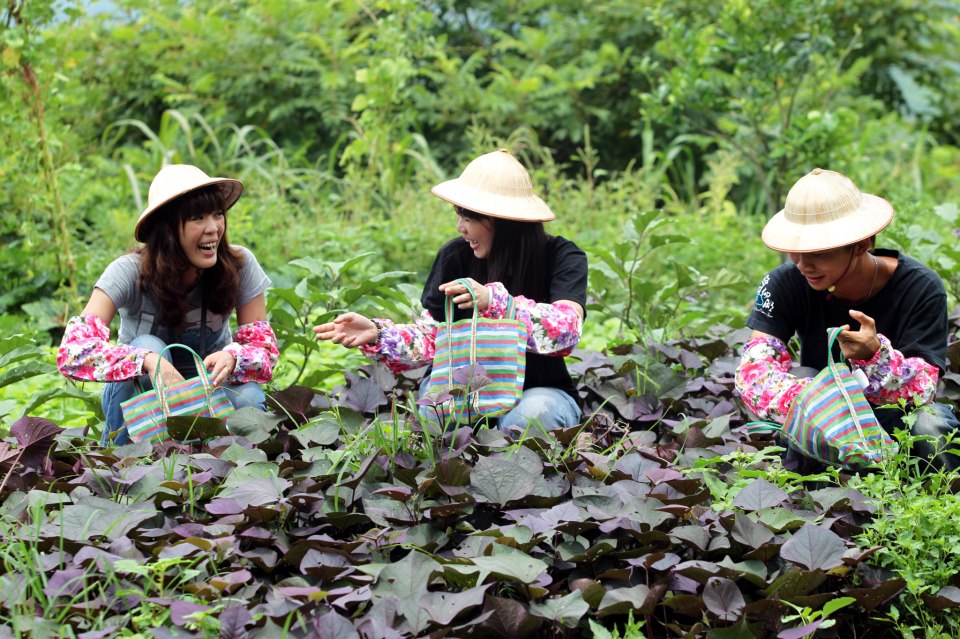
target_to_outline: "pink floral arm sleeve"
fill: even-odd
[[[57,356],[57,367],[63,375],[76,380],[104,382],[122,381],[134,378],[144,373],[143,367],[144,359],[151,352],[147,349],[127,345],[110,343],[110,330],[100,317],[91,314],[73,317],[69,320]]]
[[[517,319],[524,323],[528,331],[527,351],[534,353],[557,356],[567,356],[581,339],[583,325],[582,320],[573,306],[562,302],[557,302],[552,304],[538,303],[522,296],[514,296]],[[496,319],[505,317],[511,296],[500,282],[485,284],[490,294],[490,301],[487,309],[481,313],[485,317]]]
[[[931,402],[934,398],[939,377],[939,369],[920,357],[906,357],[893,347],[886,335],[878,334],[881,346],[870,360],[850,360],[851,365],[864,371],[868,379],[868,387],[863,391],[868,401],[876,405],[895,403],[901,398],[925,404]]]
[[[360,346],[361,352],[377,361],[383,362],[393,373],[397,373],[421,367],[432,362],[435,352],[435,343],[438,324],[429,312],[424,310],[416,322],[411,324],[395,324],[389,320],[379,318],[375,320],[380,326],[380,339],[377,344]]]
[[[746,343],[736,374],[735,384],[738,392],[745,403],[756,415],[762,419],[783,423],[794,399],[811,378],[798,378],[788,372],[792,364],[792,360],[784,343],[779,339],[769,336],[755,337]]]
[[[227,379],[229,383],[244,383],[249,382],[266,383],[271,381],[273,369],[279,356],[277,339],[269,323],[265,319],[240,326],[235,337],[235,341],[225,346],[222,350],[234,356],[236,363],[234,369]]]

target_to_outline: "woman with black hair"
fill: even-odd
[[[357,348],[397,372],[423,366],[433,361],[438,319],[443,320],[445,299],[450,296],[456,307],[454,321],[471,317],[474,297],[481,315],[492,319],[504,318],[512,297],[517,317],[528,329],[525,382],[522,398],[510,412],[500,417],[499,428],[537,426],[546,429],[566,428],[578,424],[581,416],[575,390],[563,359],[580,340],[586,300],[587,264],[585,253],[571,241],[545,233],[543,223],[555,217],[545,202],[534,194],[529,173],[508,151],[503,149],[475,158],[458,178],[436,185],[431,192],[454,205],[460,237],[444,244],[435,259],[421,297],[424,312],[416,323],[399,325],[384,319],[369,319],[352,311],[313,329],[319,339]],[[459,280],[468,279],[473,296]]]
[[[119,404],[135,395],[134,379],[138,379],[144,389],[151,388],[157,370],[168,385],[196,375],[194,360],[184,349],[170,349],[162,359],[158,354],[169,344],[187,345],[199,354],[215,385],[223,385],[234,407],[263,406],[265,396],[260,384],[270,381],[278,354],[276,338],[267,320],[264,294],[271,282],[251,252],[244,247],[230,245],[227,238],[227,212],[241,196],[244,186],[236,179],[210,177],[195,166],[173,164],[162,168],[150,185],[147,208],[141,214],[134,230],[135,239],[143,244],[107,265],[81,315],[69,319],[56,362],[63,375],[78,380],[108,382],[101,398],[106,421],[101,442],[129,443]],[[116,345],[110,343],[110,323],[119,311],[121,322]],[[236,310],[238,332],[232,336],[228,318]]]

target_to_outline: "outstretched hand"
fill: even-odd
[[[377,325],[369,319],[357,313],[349,312],[336,317],[333,321],[312,327],[318,340],[330,340],[334,343],[341,344],[345,347],[352,348],[376,342],[378,333]]]
[[[452,281],[440,285],[439,290],[452,299],[457,308],[464,309],[471,309],[473,306],[473,299],[467,287],[463,285],[460,281]],[[474,293],[476,300],[478,310],[483,311],[489,307],[490,299],[490,295],[487,287],[477,282],[471,278],[465,278],[469,283]]]
[[[880,344],[874,319],[859,311],[850,310],[849,315],[860,324],[860,330],[851,332],[849,325],[843,325],[844,330],[837,337],[842,353],[847,359],[870,360],[880,348]]]

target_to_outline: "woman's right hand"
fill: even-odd
[[[378,328],[373,321],[357,313],[349,312],[339,316],[330,322],[313,327],[317,340],[330,340],[334,343],[341,344],[345,347],[352,348],[376,342],[378,335]]]
[[[174,384],[184,381],[184,378],[171,362],[163,358],[157,353],[151,353],[144,359],[144,371],[150,377],[151,381],[155,378],[158,365],[160,368],[160,377],[165,387]]]

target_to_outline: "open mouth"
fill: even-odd
[[[216,250],[217,242],[201,244],[200,243],[199,247],[201,251],[208,252]]]

